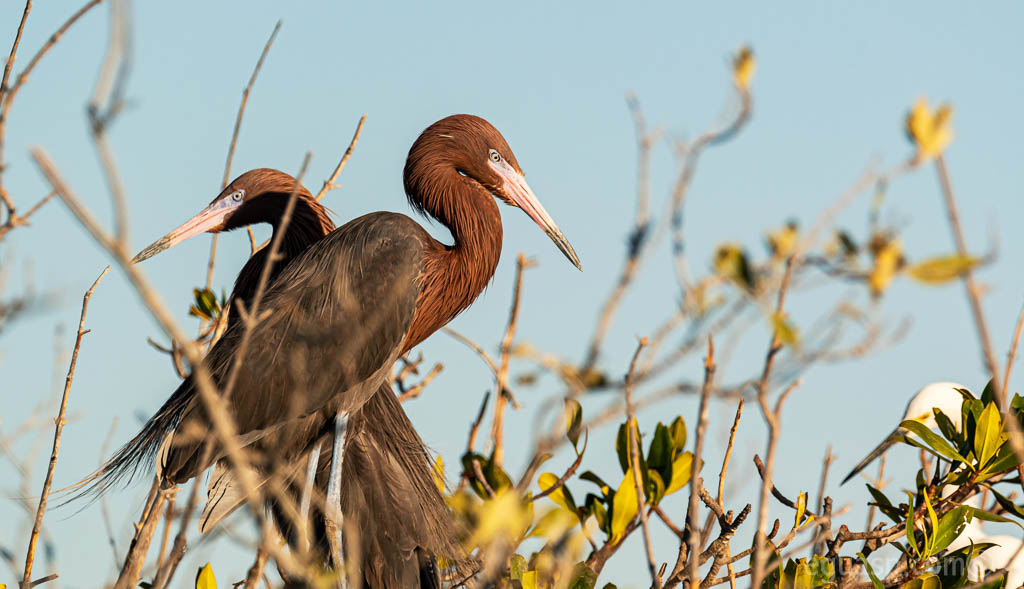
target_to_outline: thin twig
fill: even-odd
[[[119,576],[113,589],[132,589],[137,586],[141,573],[142,568],[158,523],[161,518],[163,505],[168,491],[157,491],[153,497],[153,501],[151,505],[138,526],[136,533],[127,554]],[[153,486],[154,491],[158,488],[159,480],[155,479]]]
[[[483,417],[485,413],[490,396],[490,391],[487,391],[484,395],[478,414],[472,425],[468,436],[466,453],[472,452],[474,448],[476,436],[481,425]]]
[[[363,114],[358,123],[353,136],[345,152],[328,180],[324,181],[323,186],[316,196],[316,201],[319,202],[325,197],[328,192],[339,187],[335,182],[346,165],[360,137],[367,115]]]
[[[998,392],[1003,391],[1002,406],[1006,407],[1005,391],[999,385],[999,376],[998,363],[989,333],[980,299],[980,294],[971,269],[967,267],[961,275],[967,294],[983,351],[986,368],[993,381],[993,389]],[[939,155],[935,161],[945,203],[947,214],[958,254],[964,257],[968,256],[968,251],[962,227],[960,221],[955,197],[943,156]]]
[[[691,474],[690,481],[691,489],[687,513],[687,528],[689,533],[688,544],[688,558],[689,562],[688,575],[691,589],[699,587],[699,550],[702,543],[700,536],[698,505],[699,492],[704,483],[698,477],[702,458],[704,437],[706,431],[708,414],[708,397],[713,384],[716,369],[713,338],[709,333],[707,340],[707,353],[704,364],[705,371],[698,412],[698,419],[693,457],[691,463]]]
[[[27,19],[32,7],[32,0],[27,0],[16,34],[11,50],[3,71],[2,79],[0,79],[0,104],[2,104],[5,95],[7,94],[8,82],[12,68],[17,57],[17,50],[20,43]]]
[[[752,586],[760,587],[765,567],[765,530],[768,518],[768,498],[773,487],[772,476],[776,447],[781,426],[779,416],[780,406],[788,392],[779,397],[774,410],[768,406],[767,395],[774,361],[782,346],[782,340],[777,326],[773,331],[762,374],[757,386],[757,400],[769,431],[766,454],[767,463],[762,482],[758,510],[758,525],[754,539],[754,549],[751,567],[753,571],[752,578]],[[783,312],[787,290],[792,276],[794,267],[797,263],[796,255],[788,257],[785,273],[781,282],[774,316],[781,318]]]
[[[734,446],[735,438],[745,402],[743,398],[738,401],[733,424],[730,430],[729,438],[722,466],[719,475],[719,483],[717,491],[716,500],[721,502],[723,498],[724,485],[731,454]]]
[[[487,365],[496,379],[497,378],[499,370],[497,365],[487,352],[478,344],[466,336],[449,327],[445,327],[441,329],[443,332],[464,344],[475,352]]]
[[[513,290],[513,298],[510,310],[508,322],[500,345],[499,364],[496,380],[496,398],[491,435],[493,447],[492,463],[499,468],[503,465],[504,451],[504,440],[503,431],[505,408],[511,396],[507,389],[507,385],[511,346],[515,333],[520,307],[523,270],[535,265],[520,252],[517,258],[516,271]]]
[[[442,371],[444,367],[442,363],[436,363],[420,382],[410,387],[406,388],[404,381],[397,381],[400,394],[398,398],[399,402],[404,402],[418,397],[422,392]]]
[[[12,67],[20,37],[31,2],[27,2],[27,6],[22,18],[14,45],[12,49],[10,59],[6,65],[0,92],[0,198],[7,209],[8,215],[5,225],[11,227],[21,224],[21,218],[16,215],[16,209],[3,184],[3,173],[5,168],[3,150],[5,144],[6,126],[9,116],[10,109],[17,94],[44,55],[53,47],[66,32],[80,17],[103,0],[90,0],[67,20],[62,25],[43,45],[30,60],[26,66],[18,75],[13,84],[8,87],[10,71]]]
[[[1024,308],[1023,306],[1018,317],[1010,349],[1008,353],[1007,360],[1003,382],[1003,386],[1005,391],[1005,398],[1009,398],[1012,393],[1010,386],[1010,378],[1014,361],[1016,357],[1018,346],[1024,327]]]
[[[662,585],[654,558],[649,529],[643,480],[640,468],[641,455],[639,444],[639,426],[636,418],[632,392],[633,388],[633,377],[640,354],[647,343],[647,338],[640,338],[629,367],[626,377],[626,385],[624,389],[627,411],[627,435],[629,440],[630,464],[637,501],[637,508],[640,518],[645,550],[652,582],[652,586],[656,589],[661,589]]]
[[[637,144],[636,210],[633,227],[628,237],[626,257],[618,279],[612,291],[602,305],[588,349],[580,370],[583,375],[593,370],[598,361],[601,347],[606,337],[617,309],[641,267],[650,242],[650,213],[649,215],[651,152],[653,147],[659,140],[661,133],[660,128],[648,133],[646,119],[636,97],[630,93],[627,97],[627,104],[633,117]]]
[[[238,442],[235,423],[227,409],[225,399],[220,396],[196,346],[176,323],[171,314],[141,273],[130,261],[126,249],[103,229],[63,179],[46,153],[39,148],[31,150],[31,155],[44,176],[79,222],[102,247],[113,257],[124,272],[138,295],[160,327],[172,340],[177,341],[193,369],[191,376],[210,420],[214,436],[221,445],[237,475],[239,484],[249,504],[254,508],[254,512],[261,520],[266,519],[259,504],[259,497],[253,475],[246,466],[249,462]]]
[[[268,552],[261,547],[257,552],[256,558],[253,564],[249,570],[244,584],[243,589],[255,589],[262,575],[268,559]]]
[[[227,187],[229,181],[233,159],[248,98],[268,53],[281,27],[282,21],[279,19],[263,48],[248,82],[243,92],[240,104],[238,109],[224,169],[221,186],[221,190]],[[212,237],[207,269],[206,289],[211,289],[218,239],[218,233],[214,233]],[[255,237],[251,227],[247,227],[252,252],[255,252]]]
[[[89,301],[99,283],[109,270],[108,265],[84,294],[79,324],[71,360],[67,374],[59,410],[55,422],[55,430],[51,454],[28,546],[22,585],[29,584],[34,561],[36,546],[47,504],[54,473],[60,450],[62,433],[66,421],[65,419],[70,390],[73,380],[82,338],[89,330],[83,328]]]

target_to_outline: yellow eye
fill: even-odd
[[[492,149],[489,152],[489,157],[492,162],[499,163],[503,160],[501,156],[496,150]]]
[[[242,190],[238,190],[233,193],[232,193],[231,197],[233,201],[238,202],[242,201],[244,197],[244,191]]]

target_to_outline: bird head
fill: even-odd
[[[937,427],[934,410],[939,409],[959,430],[961,423],[961,409],[963,397],[957,389],[967,389],[963,385],[953,382],[943,382],[932,383],[922,388],[908,403],[903,420],[912,420],[920,422],[929,428]]]
[[[504,203],[521,209],[542,229],[561,251],[578,269],[582,269],[580,262],[572,247],[526,182],[524,174],[513,152],[500,132],[486,120],[473,115],[457,114],[440,120],[423,131],[410,150],[404,172],[404,186],[412,206],[422,212],[435,216],[450,226],[459,222],[460,214],[459,189],[466,185],[480,187]]]
[[[296,180],[288,174],[274,169],[260,168],[246,172],[227,185],[210,204],[196,215],[140,252],[131,262],[138,263],[193,236],[206,232],[213,233],[230,230],[259,222],[274,222],[280,217],[282,198],[288,198],[296,187]],[[297,196],[312,200],[311,194],[300,184],[297,189]]]

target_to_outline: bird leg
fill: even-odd
[[[302,539],[304,550],[308,552],[309,544],[309,513],[311,501],[312,489],[315,483],[315,477],[321,452],[322,443],[318,443],[311,452],[308,459],[305,482],[300,501],[299,516],[300,520],[298,524],[302,532]]]
[[[340,576],[339,587],[347,588],[341,533],[343,526],[343,515],[340,508],[340,499],[343,453],[348,418],[346,412],[340,411],[335,418],[334,440],[327,492],[325,511],[325,526],[335,570]]]

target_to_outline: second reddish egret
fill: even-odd
[[[253,472],[261,483],[284,469],[292,482],[302,481],[305,461],[318,489],[326,490],[328,512],[338,509],[359,533],[360,569],[365,587],[438,586],[435,555],[458,563],[462,556],[443,500],[434,483],[431,459],[386,381],[395,361],[470,305],[492,278],[501,252],[502,230],[496,199],[525,210],[576,267],[581,267],[575,252],[527,185],[516,158],[500,133],[484,119],[469,115],[452,115],[426,128],[409,150],[403,182],[412,207],[449,227],[453,244],[440,243],[406,215],[383,212],[367,214],[334,230],[323,209],[304,188],[299,190],[296,212],[283,237],[284,254],[259,305],[261,320],[253,326],[244,355],[238,357],[246,324],[234,319],[204,360],[218,388],[226,386],[236,357],[241,366],[226,404],[239,432],[239,443],[258,450]],[[95,488],[101,491],[154,458],[164,485],[180,484],[216,464],[201,527],[207,529],[244,502],[221,447],[207,438],[212,425],[189,377],[135,437],[102,468]],[[253,170],[235,180],[199,214],[137,255],[138,262],[199,233],[224,231],[263,221],[277,228],[295,180],[274,170]],[[252,258],[238,276],[232,298],[249,304],[264,260]],[[319,547],[326,546],[325,515],[319,512],[313,520]]]

